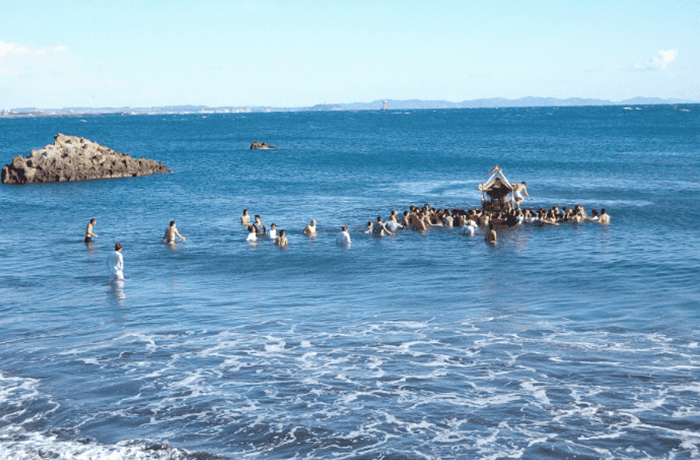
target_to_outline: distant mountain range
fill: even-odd
[[[65,116],[83,116],[109,114],[137,115],[150,114],[198,114],[221,113],[254,113],[277,112],[322,111],[342,111],[381,110],[385,100],[376,100],[368,103],[320,104],[309,107],[272,107],[266,106],[220,107],[197,106],[191,105],[134,108],[130,107],[115,107],[97,108],[73,107],[58,109],[19,108],[6,111],[0,109],[0,117]],[[549,107],[647,105],[676,104],[695,104],[699,102],[682,99],[669,99],[638,97],[621,101],[613,101],[601,99],[575,98],[562,99],[539,97],[525,97],[518,99],[492,98],[459,102],[412,100],[387,100],[387,110],[425,109],[493,108],[522,107]]]

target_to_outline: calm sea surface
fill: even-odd
[[[0,165],[52,142],[56,133],[81,136],[129,154],[163,161],[175,174],[75,183],[0,187],[0,459],[137,459],[252,458],[299,459],[698,458],[700,449],[700,105],[675,106],[393,111],[0,119]],[[478,186],[497,163],[510,181],[527,181],[531,207],[570,206],[609,210],[610,226],[587,223],[544,228],[527,226],[500,234],[496,248],[447,227],[377,239],[361,233],[367,221],[425,203],[441,208],[480,206]],[[250,246],[239,218],[244,207],[288,232],[289,247],[282,250],[266,240]],[[126,281],[110,284],[106,263],[116,241],[123,243]],[[172,249],[159,243],[170,219],[188,240]],[[81,241],[89,218],[97,218],[97,240],[90,249]],[[352,241],[349,250],[334,243],[340,226],[349,225]],[[281,150],[248,151],[253,139],[279,145]],[[319,236],[311,240],[300,232],[312,218],[318,222]]]

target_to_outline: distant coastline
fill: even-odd
[[[79,116],[108,115],[112,114],[129,115],[197,114],[292,112],[317,111],[343,111],[382,110],[385,99],[365,103],[329,104],[319,104],[307,107],[273,107],[269,106],[217,107],[188,105],[153,107],[107,107],[99,108],[73,107],[57,109],[21,108],[0,111],[0,118]],[[638,97],[620,101],[613,101],[601,99],[577,98],[564,99],[543,97],[524,97],[519,99],[492,98],[455,102],[436,100],[386,100],[388,110],[427,109],[492,108],[558,107],[605,106],[696,104],[700,102],[691,100]]]

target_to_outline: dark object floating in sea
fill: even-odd
[[[59,133],[54,138],[55,142],[39,150],[34,150],[26,157],[19,155],[13,158],[12,162],[3,168],[1,174],[2,184],[19,185],[30,183],[47,183],[144,176],[152,174],[173,172],[160,162],[143,158],[137,159],[81,137],[64,135]]]
[[[260,149],[277,149],[279,148],[275,145],[271,145],[264,142],[260,143],[260,142],[255,141],[251,144],[250,148],[251,150]]]

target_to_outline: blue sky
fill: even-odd
[[[191,104],[215,106],[306,106],[322,103],[367,102],[378,99],[436,99],[454,101],[494,97],[587,97],[618,100],[639,96],[700,100],[700,4],[696,1],[482,1],[320,1],[140,1],[106,2],[75,0],[0,0],[0,110],[21,107],[58,108],[62,107],[155,106]]]

